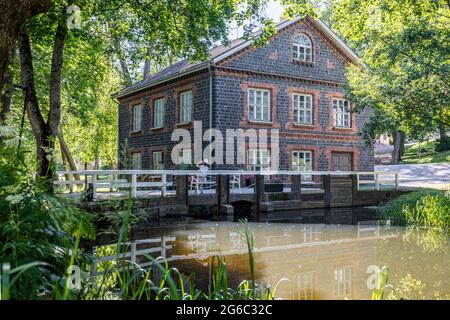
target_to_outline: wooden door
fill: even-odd
[[[331,170],[334,171],[352,171],[352,153],[336,152],[332,152],[331,155],[332,161]]]

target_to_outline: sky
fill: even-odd
[[[281,16],[283,13],[283,8],[279,3],[278,1],[273,1],[273,0],[268,3],[268,5],[267,12],[266,12],[269,18],[273,19],[276,23],[277,22],[279,21]]]
[[[283,8],[278,1],[274,0],[270,0],[267,5],[266,13],[267,17],[273,19],[275,23],[279,22],[284,10]],[[242,36],[242,30],[237,30],[235,29],[230,32],[230,37],[231,39],[235,39],[241,36]]]

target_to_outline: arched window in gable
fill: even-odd
[[[295,60],[307,62],[312,62],[312,49],[313,51],[312,43],[310,39],[306,34],[302,33],[300,33],[294,38],[293,47],[293,59]]]

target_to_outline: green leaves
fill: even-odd
[[[371,1],[342,0],[337,3],[332,17],[335,27],[361,55],[370,70],[349,70],[349,96],[356,101],[360,109],[367,106],[380,109],[380,113],[387,115],[403,131],[412,137],[418,137],[435,130],[437,126],[450,126],[450,111],[449,84],[448,80],[450,49],[448,41],[450,38],[448,9],[445,1],[385,1],[381,0]]]

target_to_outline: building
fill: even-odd
[[[151,169],[175,169],[171,156],[172,148],[178,143],[170,141],[174,129],[183,128],[193,131],[194,121],[202,121],[204,130],[215,127],[225,133],[225,129],[279,129],[279,168],[283,170],[310,170],[319,171],[336,170],[373,171],[374,161],[373,148],[367,147],[358,132],[370,116],[370,109],[358,114],[352,112],[352,104],[346,99],[344,90],[346,65],[354,64],[361,65],[358,58],[345,43],[336,36],[327,25],[319,20],[297,18],[293,20],[281,22],[277,26],[277,32],[264,47],[255,48],[249,42],[239,39],[232,42],[227,47],[219,46],[210,50],[210,61],[193,63],[183,60],[154,75],[129,87],[114,95],[119,100],[119,143],[122,150],[126,146],[130,161],[134,168]],[[270,148],[257,150],[247,144],[245,164],[217,166],[217,168],[236,168],[255,169],[267,167],[272,157]],[[183,162],[194,163],[192,149],[186,148],[179,153]]]
[[[388,133],[384,133],[380,135],[375,141],[376,144],[387,145],[389,145],[390,144],[389,139]]]

